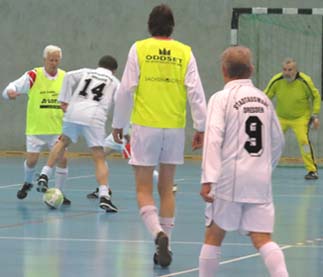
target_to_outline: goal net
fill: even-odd
[[[281,71],[282,62],[285,58],[290,57],[296,60],[298,65],[298,69],[312,77],[315,85],[322,94],[322,77],[323,73],[322,66],[322,55],[323,9],[322,14],[313,14],[313,9],[303,10],[300,15],[298,10],[294,8],[294,13],[284,13],[283,9],[270,9],[275,12],[271,14],[269,9],[250,8],[237,10],[241,14],[233,13],[232,28],[236,28],[230,32],[234,31],[234,35],[231,39],[231,44],[237,44],[244,45],[252,49],[253,55],[253,62],[255,66],[255,71],[253,77],[254,84],[260,89],[264,89],[273,75]],[[291,132],[287,132],[286,137],[287,142],[283,156],[291,158],[291,160],[300,158],[300,154],[295,136]],[[321,115],[321,130],[311,132],[311,140],[314,146],[315,151],[321,164],[323,157],[323,140],[318,138],[323,137],[323,121]]]

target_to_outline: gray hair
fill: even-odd
[[[244,46],[238,45],[240,46],[233,46],[229,47],[222,53],[221,58],[222,65],[227,69],[228,76],[231,78],[235,78],[242,79],[249,78],[251,75],[253,70],[252,61],[252,54],[250,49]]]
[[[61,59],[62,57],[62,49],[60,47],[53,45],[49,45],[45,47],[43,51],[43,58],[47,58],[48,54],[50,54],[54,52],[59,52],[60,56]]]
[[[289,64],[294,64],[294,65],[297,69],[297,64],[295,60],[292,58],[289,57],[285,59],[284,60],[282,64],[282,66]]]

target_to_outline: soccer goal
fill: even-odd
[[[323,69],[323,57],[322,53],[323,49],[323,8],[319,9],[275,8],[234,8],[232,13],[231,28],[231,45],[239,44],[247,46],[252,49],[254,56],[254,62],[256,69],[254,80],[256,85],[263,89],[274,73],[278,73],[281,69],[281,64],[285,57],[291,57],[296,60],[300,71],[304,72],[311,76],[315,84],[322,93],[323,86],[322,79]]]
[[[252,8],[235,8],[232,10],[231,27],[231,45],[244,45],[252,49],[253,55],[253,62],[255,66],[255,71],[253,77],[253,81],[258,88],[264,89],[273,75],[281,71],[281,65],[283,60],[288,57],[294,58],[297,62],[299,70],[311,76],[316,86],[320,91],[322,96],[323,83],[323,8],[304,9],[292,8],[273,8],[256,7]],[[323,134],[321,125],[320,131],[313,132],[312,141],[319,159],[322,160],[323,146],[319,139]],[[286,145],[285,155],[295,157],[299,156],[298,147],[294,138],[288,139],[292,134],[287,134],[288,143]]]

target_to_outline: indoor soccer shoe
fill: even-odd
[[[170,251],[169,248],[169,240],[167,236],[164,232],[162,232],[162,231],[158,233],[156,238],[155,241],[156,248],[156,252],[154,256],[154,264],[156,260],[158,265],[159,264],[162,267],[166,267],[170,265],[172,260],[172,256]]]
[[[318,175],[318,173],[316,172],[311,171],[309,172],[303,177],[307,180],[315,180],[319,178]]]
[[[45,193],[47,191],[48,187],[48,178],[45,174],[41,174],[38,179],[37,182],[37,191],[40,192]]]
[[[153,256],[153,260],[155,265],[158,265],[158,256],[156,252],[155,252]],[[172,251],[171,250],[169,251],[171,256],[173,255]]]
[[[99,195],[99,188],[96,188],[96,190],[94,192],[87,194],[87,198],[90,199],[98,199]]]
[[[62,205],[67,205],[65,206],[71,205],[71,201],[67,198],[65,197],[67,196],[63,195],[64,197]]]
[[[96,188],[96,190],[94,192],[87,194],[87,198],[90,199],[98,199],[99,197],[99,188]],[[112,192],[110,188],[109,189],[109,195],[112,196]]]
[[[100,199],[100,205],[99,203],[100,208],[104,209],[107,213],[113,213],[118,212],[118,210],[116,206],[111,202],[111,197],[109,196],[101,196]]]
[[[18,190],[17,194],[17,198],[19,199],[23,199],[27,197],[28,193],[29,190],[30,192],[31,188],[32,190],[33,184],[25,182],[21,188],[22,189]]]

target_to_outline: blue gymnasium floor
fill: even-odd
[[[23,157],[2,157],[0,161],[0,208],[1,223],[0,228],[0,276],[13,277],[23,276],[27,277],[96,276],[112,277],[119,276],[139,277],[164,276],[198,276],[197,266],[199,253],[203,237],[204,225],[204,204],[199,196],[200,161],[186,161],[186,165],[178,167],[176,179],[179,190],[177,194],[177,218],[172,240],[173,262],[168,269],[162,269],[153,265],[152,258],[154,247],[152,240],[140,220],[136,203],[132,171],[124,160],[110,159],[110,182],[113,193],[113,202],[119,207],[119,214],[106,214],[98,208],[98,201],[86,199],[86,194],[96,188],[91,159],[70,159],[70,173],[65,193],[72,201],[72,205],[58,210],[50,210],[42,204],[40,194],[34,189],[25,200],[18,200],[15,195],[23,178],[22,165]],[[275,170],[273,181],[276,209],[276,225],[274,238],[284,249],[290,277],[323,277],[323,181],[303,181],[304,168],[279,167]],[[261,259],[250,243],[248,237],[241,236],[237,233],[228,233],[222,249],[222,260],[218,276],[260,277],[268,275]],[[39,167],[46,161],[42,159]]]

